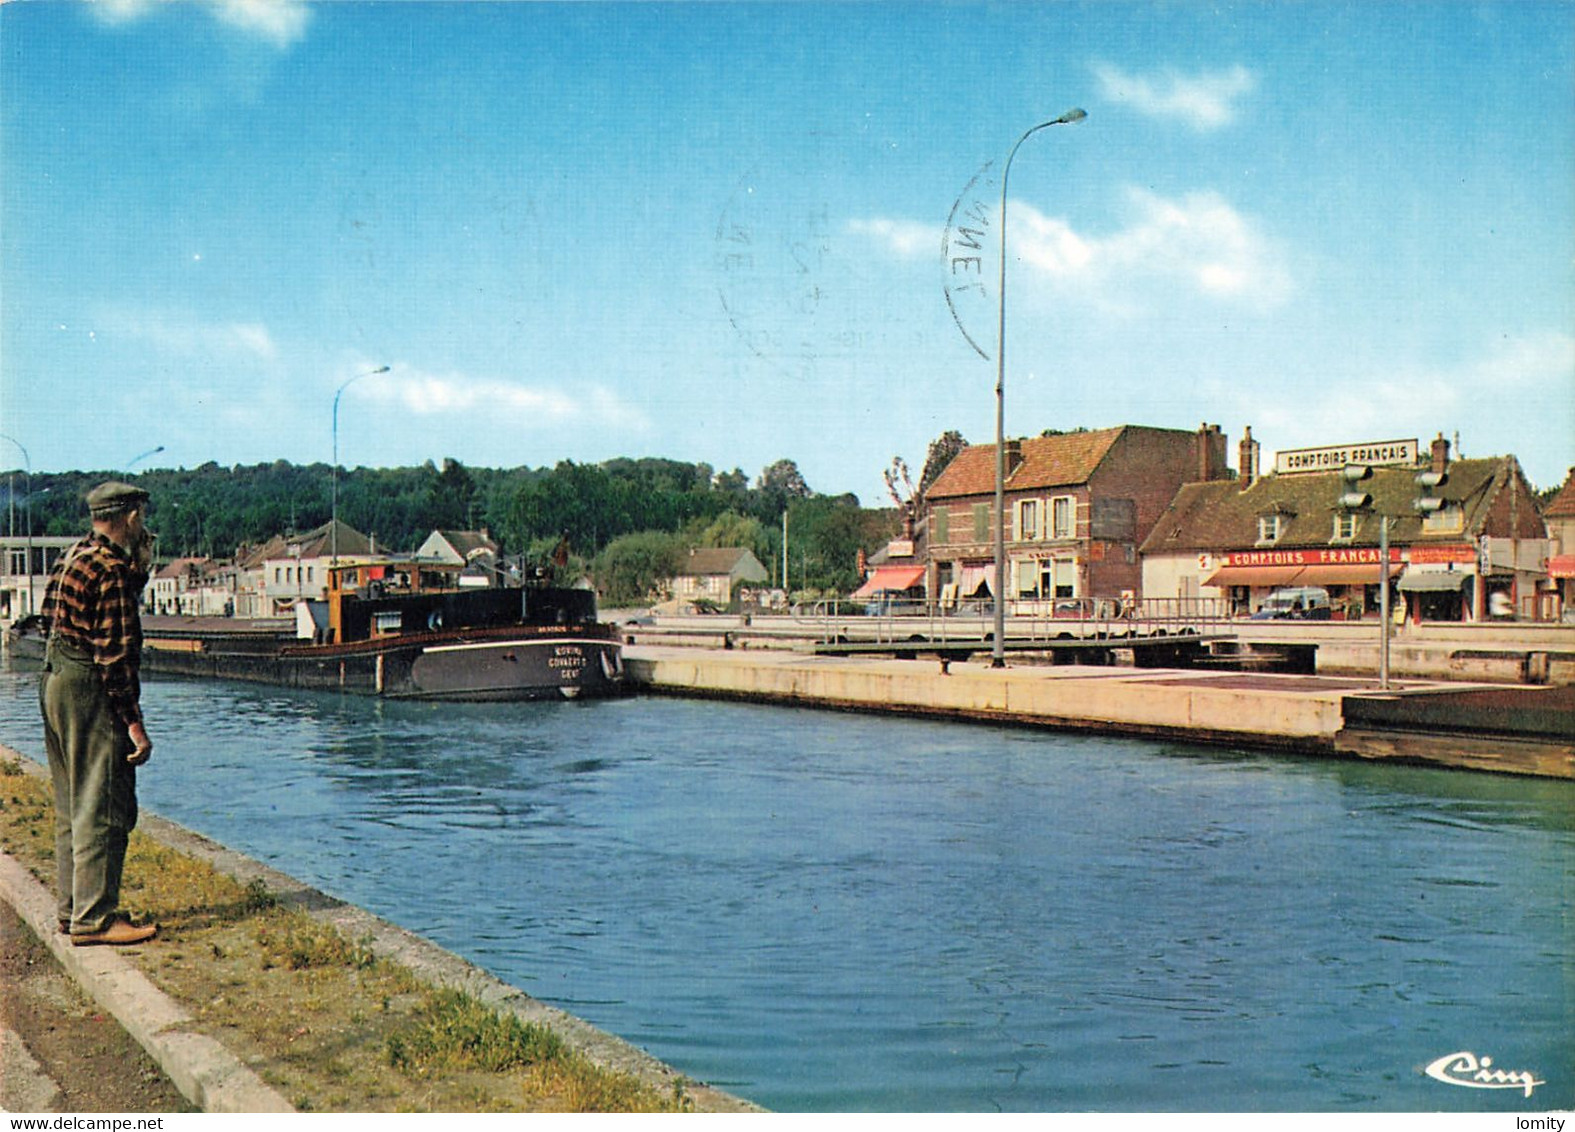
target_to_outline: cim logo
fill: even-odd
[[[1531,1097],[1534,1088],[1545,1083],[1529,1071],[1494,1069],[1492,1057],[1478,1058],[1473,1052],[1461,1051],[1440,1058],[1428,1065],[1425,1071],[1428,1076],[1443,1083],[1470,1088],[1493,1089],[1522,1089],[1527,1098]]]

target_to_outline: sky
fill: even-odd
[[[1017,148],[1008,179],[1005,386],[1006,434],[1127,424],[1224,427],[1232,456],[1245,425],[1265,450],[1446,435],[1464,456],[1516,455],[1536,486],[1557,486],[1575,461],[1575,2],[857,4],[414,2],[23,0],[0,5],[0,435],[0,465],[52,472],[339,460],[344,467],[459,462],[492,468],[658,456],[748,472],[792,458],[814,491],[888,504],[881,473],[900,455],[916,470],[941,432],[993,442],[997,369],[1000,174],[1020,136],[1076,106],[1087,119],[1036,131]]]

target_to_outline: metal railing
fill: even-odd
[[[1153,598],[1131,603],[1108,599],[1067,599],[1008,602],[1005,613],[1005,640],[1019,644],[1075,639],[1111,639],[1189,635],[1209,636],[1228,632],[1232,623],[1228,600],[1221,598]],[[861,602],[844,599],[824,599],[793,610],[793,621],[811,631],[822,643],[861,642],[893,645],[916,642],[955,643],[993,640],[993,603],[987,599],[947,603],[923,600]]]

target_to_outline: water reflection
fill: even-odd
[[[1537,1108],[1574,1101],[1568,884],[1575,861],[1575,792],[1566,784],[1122,740],[676,700],[436,707],[208,684],[149,685],[161,752],[143,787],[149,807],[437,940],[534,994],[588,1017],[700,1077],[783,1109],[1504,1109],[1504,1096],[1443,1087],[1420,1074],[1427,1061],[1464,1047],[1543,1071]],[[0,685],[0,738],[36,749],[31,684]]]

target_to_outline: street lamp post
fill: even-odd
[[[33,553],[30,509],[32,496],[31,485],[30,457],[25,447],[18,441],[7,435],[0,434],[0,438],[10,442],[22,453],[24,461],[25,483],[26,494],[24,502],[25,548],[25,563],[24,574],[27,586],[27,595],[23,610],[24,615],[31,614],[34,606]],[[14,499],[10,502],[14,513]]]
[[[391,367],[385,365],[357,374],[344,382],[337,390],[333,401],[332,412],[333,465],[331,471],[331,522],[330,527],[331,549],[331,569],[337,566],[337,537],[338,457],[337,422],[340,397],[351,384],[365,377],[389,372]]]
[[[1385,515],[1380,517],[1380,620],[1379,665],[1380,689],[1387,691],[1390,686],[1390,639],[1391,599],[1389,589],[1389,517]]]
[[[1005,593],[1006,587],[1005,528],[1005,450],[1004,407],[1007,263],[1006,258],[1007,210],[1007,193],[1010,168],[1017,151],[1028,138],[1039,131],[1052,126],[1077,122],[1087,117],[1085,110],[1073,108],[1057,118],[1039,124],[1024,132],[1010,151],[1002,172],[1000,210],[1000,253],[998,287],[998,326],[996,404],[995,527],[994,552],[995,556],[994,632],[991,667],[1005,667]]]

